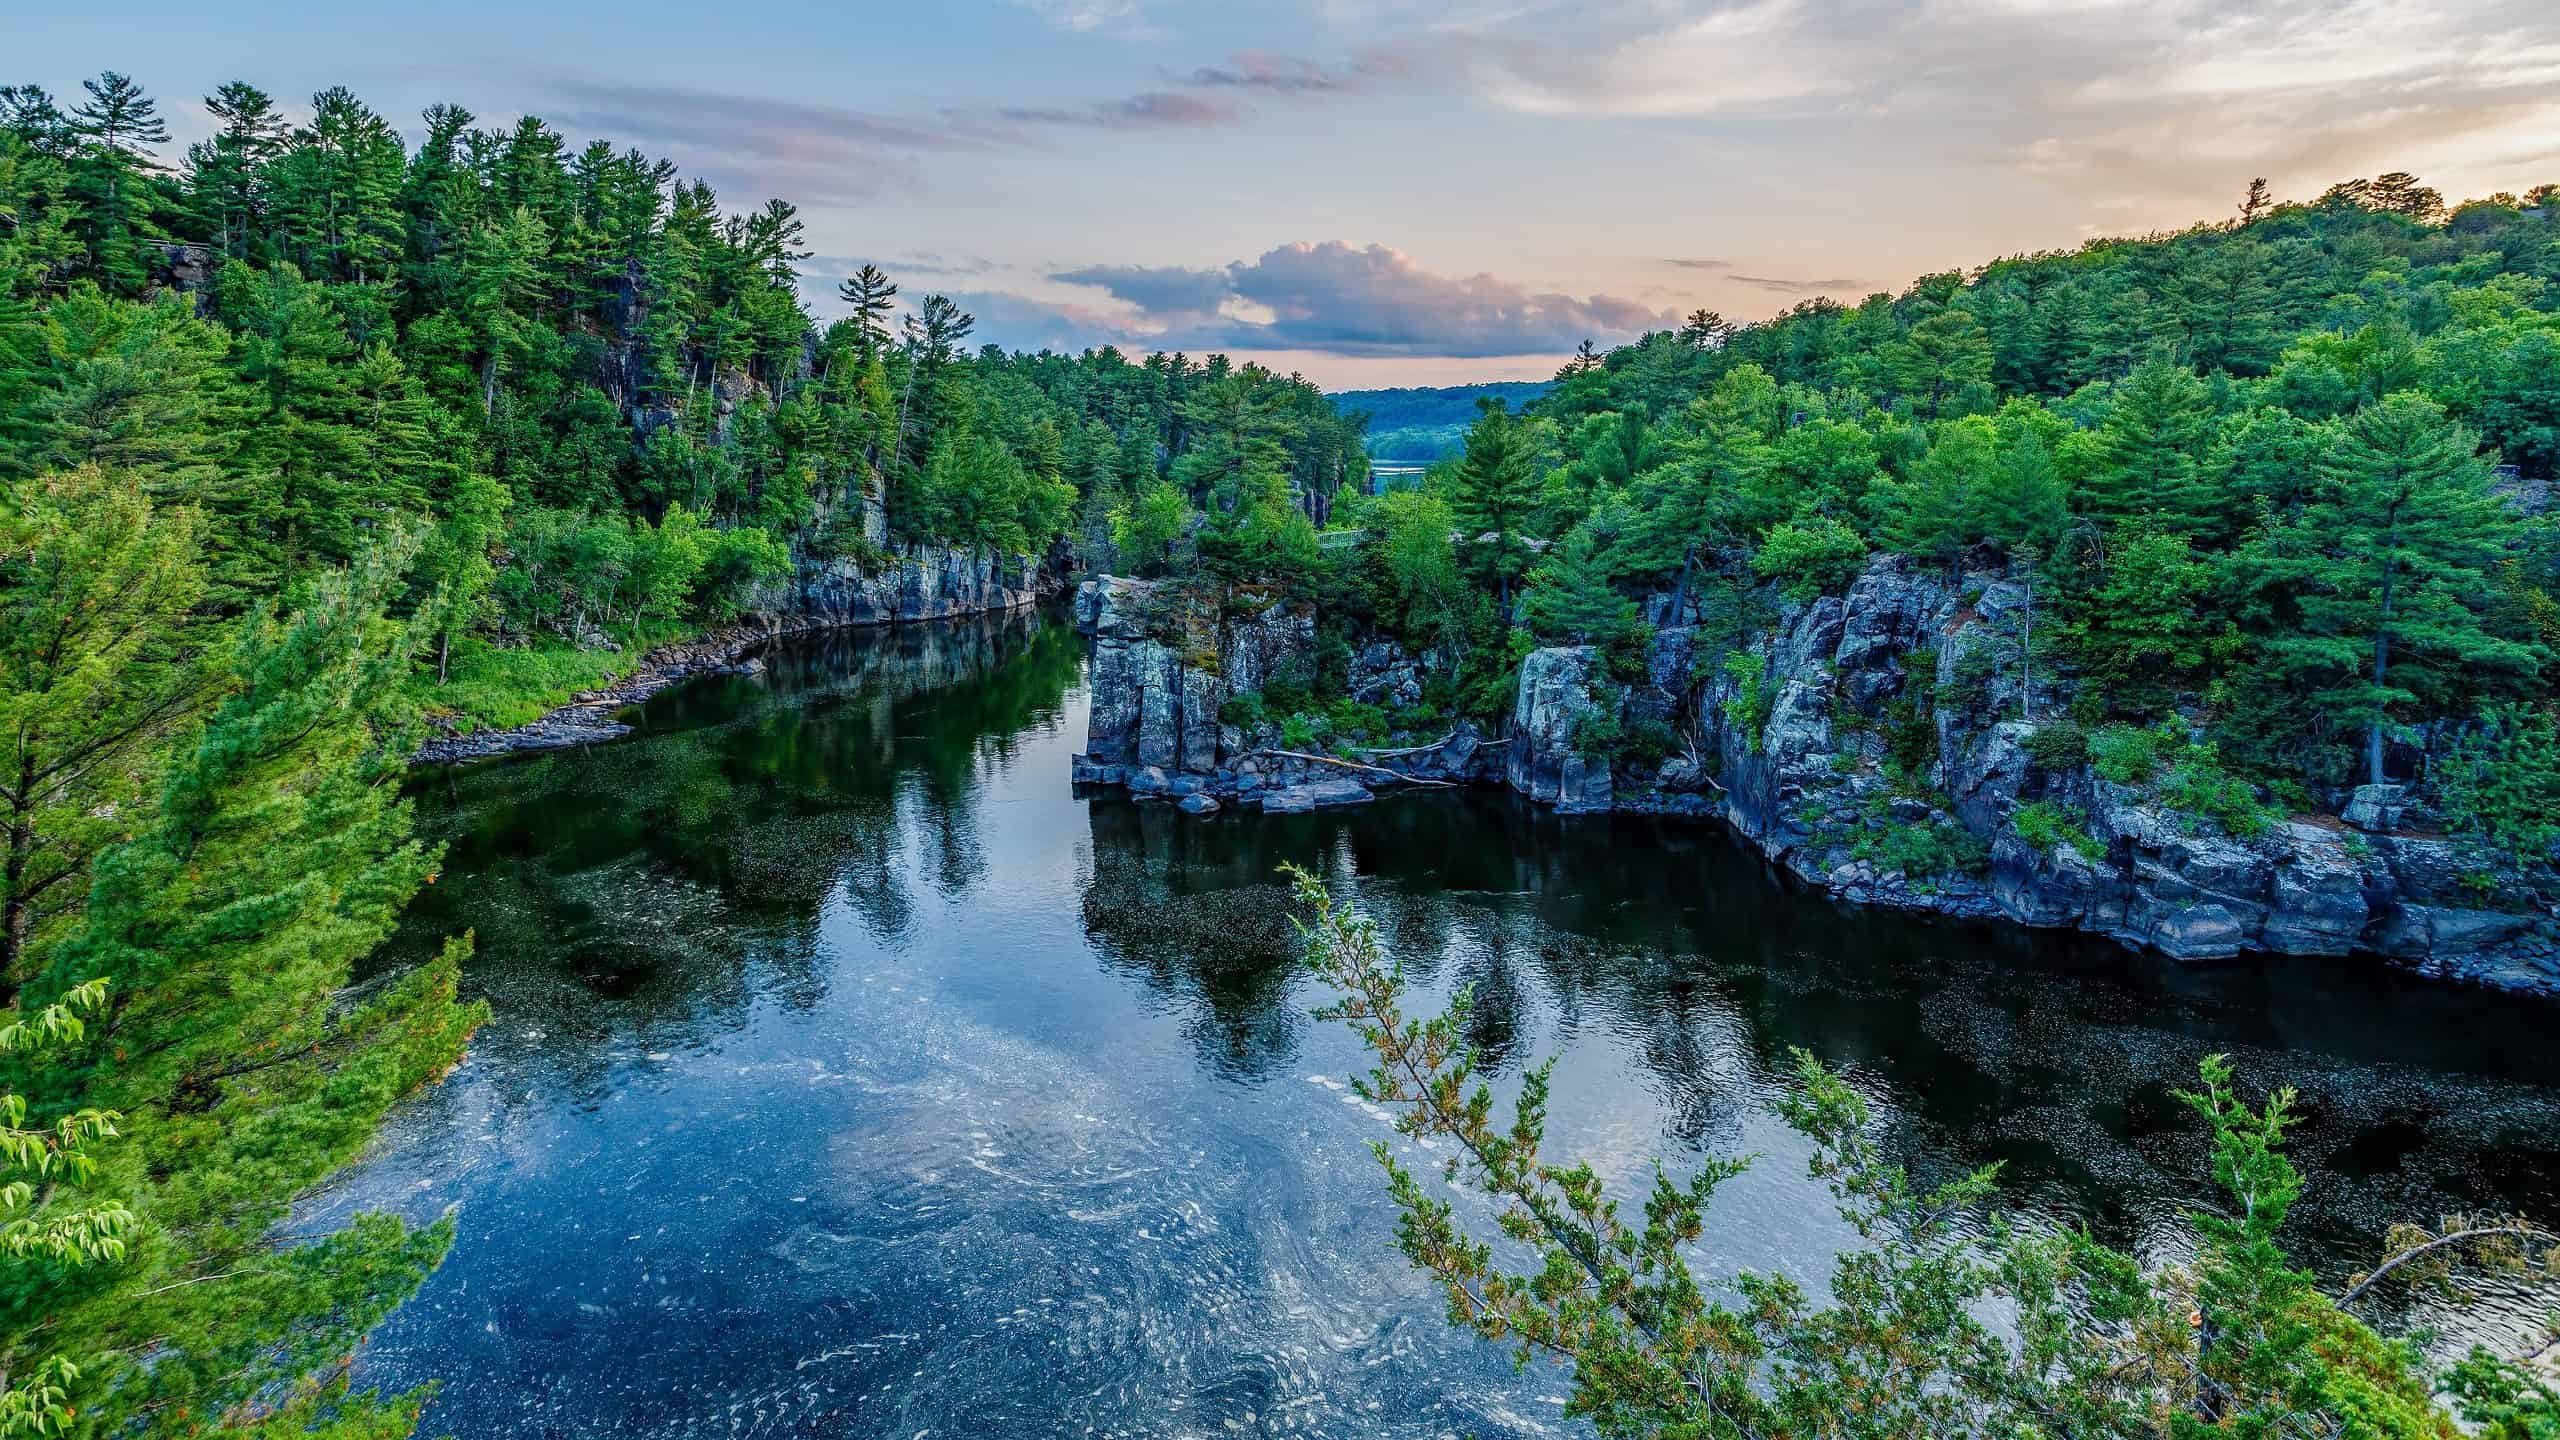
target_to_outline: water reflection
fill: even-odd
[[[2325,1269],[2350,1268],[2389,1219],[2458,1207],[2560,1214],[2549,1010],[2330,961],[2184,970],[2108,947],[1851,912],[1799,894],[1709,829],[1622,819],[1559,819],[1493,794],[1431,794],[1321,816],[1208,819],[1068,790],[1066,756],[1082,743],[1081,643],[1061,623],[1033,619],[865,634],[779,647],[766,674],[700,684],[653,701],[626,744],[426,777],[421,814],[452,850],[404,937],[404,954],[468,926],[481,941],[468,981],[497,1012],[461,1073],[397,1117],[382,1155],[329,1203],[464,1208],[455,1256],[368,1352],[367,1382],[448,1377],[429,1428],[470,1434],[951,1433],[1539,1434],[1555,1424],[1558,1385],[1444,1331],[1436,1303],[1383,1248],[1392,1220],[1365,1149],[1384,1127],[1342,1090],[1361,1057],[1340,1028],[1314,1023],[1277,865],[1311,864],[1376,917],[1429,1003],[1471,989],[1473,1037],[1503,1073],[1557,1055],[1557,1142],[1624,1179],[1708,1147],[1767,1155],[1716,1216],[1713,1260],[1818,1276],[1837,1235],[1768,1107],[1797,1045],[1853,1071],[1909,1162],[1926,1171],[2001,1159],[2015,1201],[2160,1252],[2203,1174],[2197,1136],[2167,1094],[2209,1050],[2305,1091],[2303,1243]]]

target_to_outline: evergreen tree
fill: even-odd
[[[269,200],[267,168],[285,148],[292,127],[275,109],[271,96],[251,84],[229,81],[203,102],[220,127],[212,138],[188,147],[187,168],[198,223],[231,258],[249,258],[252,240],[263,232]]]
[[[108,982],[106,1005],[81,1052],[91,1102],[123,1111],[135,1144],[101,1169],[98,1190],[127,1205],[152,1240],[102,1284],[67,1276],[10,1318],[4,1344],[24,1346],[34,1323],[65,1353],[107,1356],[88,1375],[87,1433],[119,1434],[171,1412],[275,1428],[272,1433],[405,1434],[423,1397],[349,1394],[344,1361],[359,1338],[410,1292],[451,1243],[451,1220],[414,1231],[389,1216],[367,1215],[323,1237],[280,1243],[275,1230],[296,1196],[360,1150],[391,1102],[453,1063],[482,1010],[453,999],[464,944],[363,994],[349,994],[350,969],[390,933],[403,906],[436,867],[437,853],[411,839],[396,693],[414,658],[415,628],[386,623],[383,608],[399,590],[406,542],[396,540],[315,583],[311,604],[282,622],[257,614],[240,628],[229,695],[192,743],[181,746],[136,836],[100,857],[84,925],[60,947],[45,983],[58,995],[83,976]]]
[[[2182,366],[2156,356],[2136,369],[2117,389],[2113,403],[2093,440],[2089,469],[2081,488],[2079,508],[2109,525],[2143,517],[2155,517],[2157,525],[2182,533],[2197,533],[2213,524],[2215,506],[2203,465],[2212,417],[2203,385]]]
[[[160,234],[152,222],[148,178],[160,167],[150,148],[169,143],[170,134],[157,113],[157,104],[129,77],[113,70],[82,83],[88,99],[72,108],[68,128],[80,144],[71,170],[74,196],[84,202],[82,219],[74,225],[86,244],[90,269],[107,285],[127,294],[139,289],[146,273],[140,246]]]
[[[1521,620],[1544,640],[1606,646],[1633,632],[1640,621],[1637,605],[1612,587],[1602,547],[1588,527],[1578,527],[1531,569],[1521,602]]]
[[[1507,620],[1510,615],[1512,582],[1526,570],[1531,552],[1523,529],[1533,515],[1540,497],[1524,426],[1497,401],[1486,401],[1466,438],[1464,454],[1450,474],[1450,504],[1464,535],[1463,551],[1470,566],[1490,580],[1497,593],[1498,613]]]
[[[2256,584],[2288,591],[2298,623],[2262,638],[2271,683],[2307,690],[2321,714],[2341,729],[2362,731],[2367,783],[2385,783],[2386,741],[2394,722],[2473,684],[2528,672],[2542,657],[2536,647],[2493,631],[2486,616],[2493,575],[2517,533],[2517,517],[2506,501],[2492,493],[2472,436],[2423,398],[2403,394],[2366,408],[2333,428],[2320,494],[2292,526],[2291,544],[2259,551],[2248,563]]]
[[[212,636],[194,611],[205,590],[190,511],[157,511],[137,479],[88,466],[35,481],[18,513],[0,515],[0,1008],[24,990],[41,946],[88,898],[90,867],[101,850],[129,833],[161,747],[210,701]]]

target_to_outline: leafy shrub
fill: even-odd
[[[1344,699],[1335,701],[1326,707],[1323,713],[1329,732],[1335,739],[1366,742],[1378,740],[1390,733],[1391,727],[1387,713],[1379,706]]]
[[[2188,744],[2178,752],[2160,786],[2161,800],[2171,807],[2213,820],[2236,838],[2248,839],[2263,833],[2269,826],[2268,814],[2254,787],[2244,778],[2231,774],[2223,767],[2218,749],[2210,744]]]
[[[1893,823],[1881,829],[1863,829],[1851,846],[1854,855],[1884,871],[1900,871],[1908,880],[1923,881],[1950,874],[1980,875],[1988,868],[1990,857],[1987,845],[1960,826],[1932,820],[1913,823]]]
[[[1623,744],[1625,737],[1624,728],[1616,715],[1604,710],[1595,710],[1578,717],[1571,736],[1574,748],[1582,753],[1614,757]]]
[[[1632,685],[1650,680],[1652,648],[1656,632],[1650,624],[1637,623],[1623,628],[1612,637],[1602,651],[1608,673],[1616,680]]]
[[[1727,720],[1741,732],[1748,753],[1759,754],[1762,747],[1762,736],[1774,706],[1774,695],[1767,690],[1764,661],[1746,651],[1737,651],[1725,657],[1724,670],[1736,686],[1734,698],[1726,708]]]
[[[1221,704],[1218,714],[1220,723],[1249,730],[1268,724],[1268,714],[1262,693],[1249,691],[1231,696]]]
[[[1824,591],[1846,586],[1863,568],[1868,552],[1865,540],[1856,530],[1831,516],[1813,516],[1779,523],[1768,532],[1753,559],[1754,570],[1764,579],[1782,579],[1784,596],[1791,601],[1808,601]]]
[[[2098,774],[2108,781],[2123,785],[2141,785],[2149,782],[2159,769],[2161,736],[2157,732],[2126,725],[2112,725],[2089,737],[2088,744]]]
[[[2048,801],[2039,801],[2019,807],[2011,817],[2012,827],[2022,840],[2042,853],[2066,844],[2085,860],[2094,863],[2104,858],[2107,847],[2088,833],[2085,827],[2085,818],[2079,811]]]
[[[2461,739],[2433,769],[2441,807],[2452,830],[2519,859],[2544,859],[2560,834],[2560,742],[2550,715],[2523,707],[2499,708],[2485,714],[2477,730]]]
[[[1322,747],[1330,737],[1330,725],[1323,716],[1304,712],[1290,714],[1282,722],[1281,748],[1303,752],[1314,751]]]
[[[2090,757],[2089,735],[2076,723],[2066,719],[2041,724],[2024,739],[2023,748],[2035,765],[2049,772],[2069,771],[2087,763]]]
[[[1940,707],[1962,715],[1980,710],[1988,698],[1991,683],[1998,670],[1998,659],[1990,646],[1977,646],[1961,651],[1955,661],[1950,677],[1935,686],[1934,697]]]

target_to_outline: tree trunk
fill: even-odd
[[[1698,545],[1693,541],[1686,549],[1670,607],[1665,618],[1667,625],[1675,627],[1685,624],[1685,611]]]
[[[2033,579],[2031,571],[2025,581],[2021,649],[2022,681],[2022,719],[2028,723],[2034,723],[2033,694],[2032,643],[2033,611]]]
[[[2380,613],[2375,636],[2373,684],[2378,693],[2387,680],[2388,646],[2396,581],[2396,559],[2386,560],[2380,600]],[[2369,783],[2377,786],[2385,784],[2383,718],[2380,695],[2376,693],[2374,714],[2368,726],[2367,747]],[[2387,535],[2386,544],[2396,548],[2396,526]]]
[[[494,403],[497,386],[498,359],[494,347],[484,362],[483,382],[484,386],[484,420],[494,418]]]

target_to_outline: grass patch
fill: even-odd
[[[617,636],[623,647],[620,651],[588,650],[552,636],[526,647],[503,647],[476,640],[456,644],[446,682],[439,685],[430,669],[410,681],[410,698],[425,714],[450,721],[460,734],[529,725],[579,692],[610,686],[636,670],[650,648],[686,633],[672,628],[653,628],[648,631]]]

